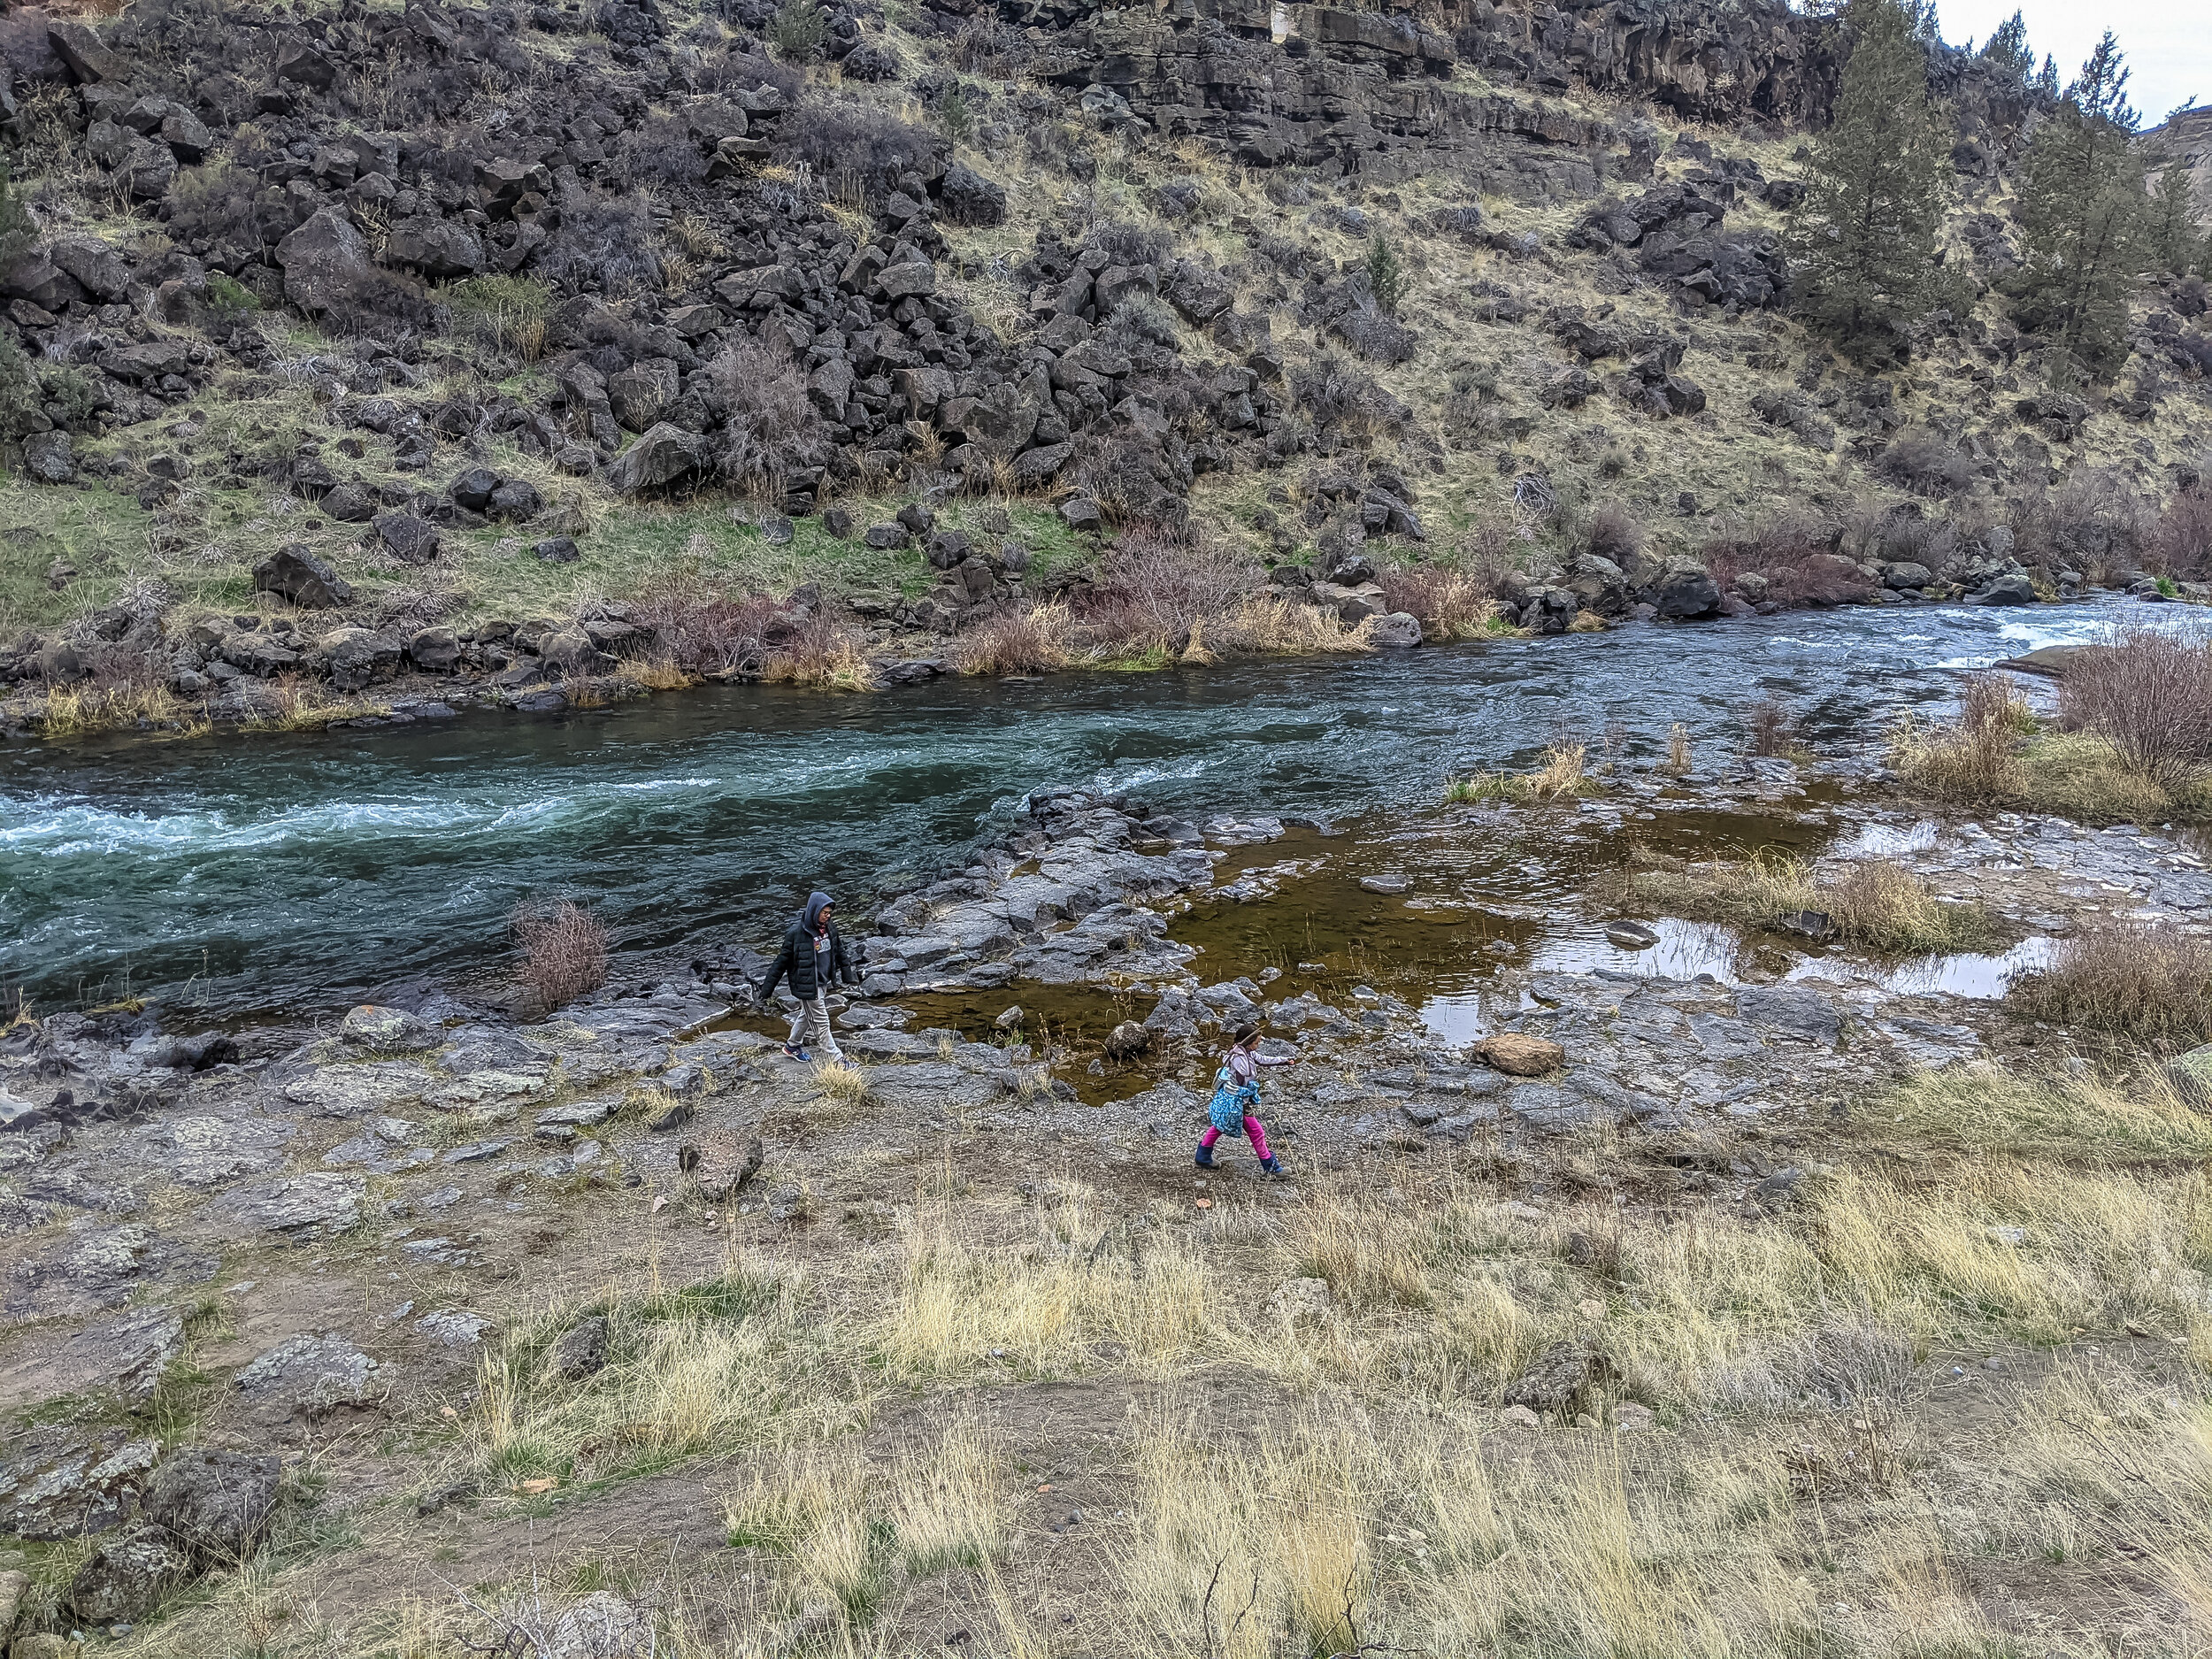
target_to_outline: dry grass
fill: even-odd
[[[2038,729],[2033,711],[2003,675],[1990,673],[1969,681],[1955,722],[1924,732],[1908,720],[1892,734],[1891,762],[1908,780],[1946,799],[1969,803],[2018,799],[2026,792],[2025,776],[2018,757],[2021,737]]]
[[[2085,927],[2059,943],[2047,968],[2023,978],[2008,992],[2008,1002],[2028,1017],[2171,1052],[2212,1041],[2212,943],[2165,925],[2102,920]]]
[[[759,675],[764,682],[790,684],[838,691],[873,690],[879,684],[878,670],[866,653],[865,639],[856,631],[826,617],[818,616],[808,622],[793,639],[771,649]]]
[[[862,1068],[841,1062],[825,1062],[815,1065],[812,1075],[816,1087],[829,1098],[849,1107],[856,1107],[868,1102],[873,1087],[869,1073]]]
[[[1396,567],[1382,573],[1381,581],[1389,610],[1412,614],[1422,622],[1425,638],[1433,641],[1471,640],[1497,631],[1498,608],[1493,591],[1480,575],[1444,564]]]
[[[1686,776],[1694,769],[1694,758],[1687,728],[1681,721],[1672,723],[1669,732],[1667,753],[1662,769],[1673,776]]]
[[[42,706],[32,711],[31,721],[44,737],[58,739],[150,726],[176,728],[188,734],[203,734],[209,727],[203,710],[161,686],[123,686],[103,687],[87,685],[49,687]]]
[[[1835,938],[1877,950],[1918,954],[1975,949],[1993,942],[1997,931],[1987,912],[1976,903],[1945,903],[1900,864],[1880,859],[1856,860],[1823,876],[1809,860],[1763,850],[1740,863],[1701,864],[1682,871],[1639,871],[1632,876],[1631,889],[1640,900],[1686,918],[1778,930],[1809,913],[1824,918]]]
[[[603,984],[609,967],[607,931],[603,923],[572,901],[561,900],[543,908],[526,904],[517,910],[510,924],[520,948],[518,979],[537,994],[547,1010],[557,1009]]]
[[[1495,799],[1524,804],[1536,804],[1601,791],[1602,786],[1586,771],[1586,746],[1578,742],[1555,744],[1547,749],[1544,764],[1529,773],[1479,772],[1448,783],[1443,797],[1448,803],[1461,804]]]
[[[1074,621],[1065,603],[1055,603],[998,613],[960,635],[953,646],[953,659],[959,672],[968,675],[1008,676],[1049,672],[1065,667],[1071,659],[1067,644]]]

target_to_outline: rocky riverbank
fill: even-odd
[[[879,1233],[902,1214],[895,1171],[956,1144],[967,1179],[1006,1186],[1039,1157],[1118,1191],[1187,1205],[1211,1054],[1225,1027],[1264,1019],[1267,1052],[1299,1062],[1271,1075],[1267,1118],[1291,1177],[1257,1188],[1244,1164],[1195,1177],[1200,1209],[1243,1194],[1277,1212],[1455,1157],[1477,1157],[1533,1217],[1561,1199],[1560,1170],[1592,1145],[1634,1148],[1654,1197],[1767,1215],[1821,1171],[1819,1137],[1869,1091],[1937,1069],[2061,1060],[2065,1033],[2026,1028],[1989,998],[1930,992],[1828,952],[1676,979],[1625,966],[1502,969],[1474,1033],[1446,1041],[1410,975],[1371,986],[1316,964],[1233,963],[1176,935],[1210,907],[1295,912],[1314,883],[1348,880],[1414,924],[1424,896],[1403,858],[1298,817],[1178,818],[1091,791],[1037,793],[1013,831],[961,870],[891,899],[866,940],[864,990],[837,1011],[845,1069],[795,1064],[729,1001],[761,965],[742,949],[628,977],[545,1020],[519,1024],[485,996],[418,984],[333,1020],[185,1033],[155,1008],[21,1018],[0,1044],[0,1240],[7,1268],[0,1378],[27,1409],[0,1466],[0,1518],[45,1586],[31,1622],[119,1631],[145,1619],[178,1585],[258,1547],[310,1459],[340,1511],[411,1513],[420,1528],[495,1495],[484,1475],[425,1463],[393,1442],[465,1397],[521,1301],[584,1294],[603,1235],[669,1227],[670,1265],[708,1244],[738,1252]],[[1801,814],[1847,859],[1886,856],[2040,937],[2108,915],[2203,929],[2212,884],[2200,856],[2170,834],[2013,818],[1940,826],[1868,795],[1805,790],[1788,763],[1757,762],[1736,779],[1632,778],[1616,798],[1555,810],[1547,833],[1600,837],[1732,804]],[[572,1324],[548,1363],[584,1378],[606,1363],[604,1322]],[[1001,1017],[953,1029],[914,1014],[964,995],[1004,1002]],[[1507,808],[1452,810],[1475,833],[1509,833]]]

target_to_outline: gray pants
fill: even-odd
[[[797,1013],[791,1022],[788,1041],[793,1047],[815,1047],[833,1061],[842,1060],[841,1052],[833,1034],[825,992],[818,990],[812,999],[800,1002]]]

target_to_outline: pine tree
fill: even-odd
[[[2022,266],[2011,284],[2023,325],[2057,342],[2093,369],[2108,370],[2124,355],[2128,298],[2144,254],[2146,209],[2142,165],[2133,141],[2138,118],[2124,96],[2128,73],[2112,33],[2107,31],[2053,117],[2036,133],[2027,157],[2017,212],[2022,235]]]
[[[2034,58],[2027,45],[2024,14],[2017,9],[2008,20],[1998,27],[1978,55],[2011,81],[2024,86],[2033,78]]]
[[[2055,58],[2047,52],[2042,67],[2036,80],[2036,89],[2047,99],[2056,101],[2059,96],[2059,81]]]
[[[1942,213],[1949,135],[1926,94],[1924,49],[1915,35],[1916,14],[1898,0],[1853,0],[1844,19],[1853,42],[1830,126],[1816,145],[1805,196],[1792,218],[1789,240],[1796,304],[1811,325],[1857,356],[1882,356],[1895,351],[1904,327],[1924,309],[1930,280],[1937,269],[1936,238]]]
[[[2198,208],[2189,167],[2184,160],[2164,157],[2162,169],[2148,202],[2145,239],[2158,268],[2176,275],[2185,274],[2193,266],[2202,266],[2208,260],[2208,238],[2199,221]]]

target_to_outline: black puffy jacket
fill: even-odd
[[[858,984],[858,977],[847,955],[833,921],[826,923],[826,948],[817,951],[817,926],[820,910],[831,902],[826,895],[818,892],[811,895],[805,910],[785,934],[778,955],[757,992],[759,1001],[766,1002],[787,976],[793,995],[806,1002],[841,979],[848,984]]]

